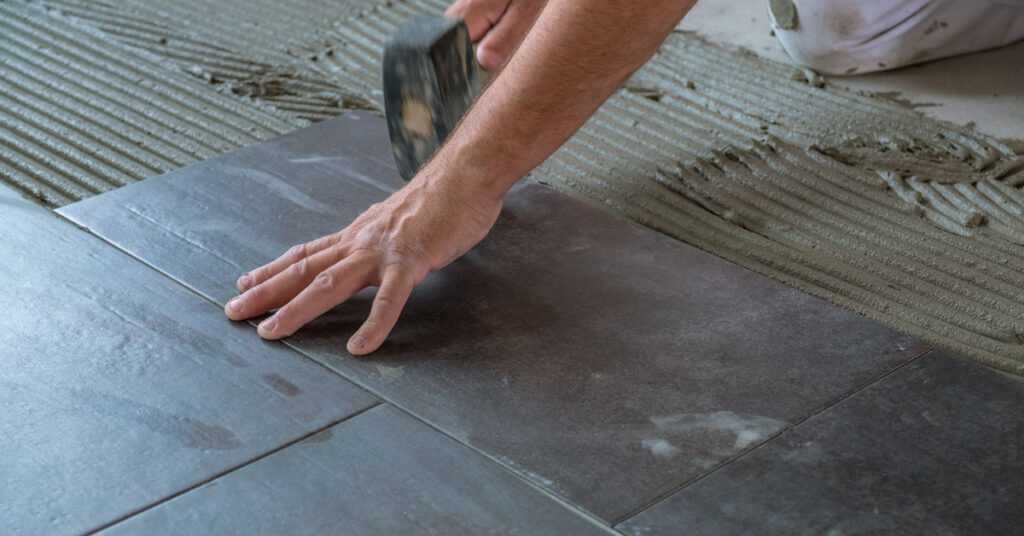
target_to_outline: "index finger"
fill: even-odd
[[[313,281],[295,297],[270,317],[261,322],[258,327],[259,334],[266,339],[279,339],[290,335],[309,322],[341,303],[352,297],[355,293],[369,285],[375,266],[375,258],[371,255],[361,255],[357,253],[328,268],[315,277]]]
[[[269,263],[253,270],[241,276],[238,280],[236,286],[239,292],[244,292],[253,287],[269,280],[286,269],[293,264],[322,251],[336,242],[336,235],[332,234],[317,239],[310,242],[294,246],[276,259]]]

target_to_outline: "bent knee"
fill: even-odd
[[[1024,36],[1024,3],[1014,0],[1015,6],[984,0],[976,2],[959,2],[951,0],[767,0],[774,33],[792,60],[796,63],[824,74],[841,75],[885,70],[948,56],[1004,45]]]
[[[769,0],[768,5],[774,33],[788,54],[795,63],[825,74],[841,75],[887,68],[888,50],[894,43],[880,46],[879,37],[889,34],[889,42],[892,37],[893,24],[899,13],[883,13],[878,8],[879,1],[855,2],[843,0]],[[888,4],[900,4],[889,0]]]

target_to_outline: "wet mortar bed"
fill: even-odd
[[[384,35],[409,15],[443,10],[440,2],[260,2],[181,2],[0,1],[3,18],[0,111],[0,243],[6,263],[0,295],[13,311],[2,323],[4,432],[8,466],[4,532],[191,532],[248,525],[247,532],[324,532],[348,522],[400,532],[602,533],[753,532],[888,531],[927,526],[929,531],[1009,531],[1023,490],[1006,475],[1019,474],[1022,383],[962,357],[1014,374],[1022,371],[1021,168],[1020,144],[924,117],[897,101],[820,85],[801,71],[679,32],[562,150],[514,190],[494,234],[464,259],[423,283],[387,346],[368,360],[347,356],[343,342],[366,312],[363,295],[282,344],[260,342],[252,329],[219,316],[235,276],[298,242],[336,229],[398,186],[379,112],[379,50]],[[251,206],[301,222],[283,227]],[[944,515],[906,518],[910,504]]]

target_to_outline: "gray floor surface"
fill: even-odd
[[[0,453],[0,534],[70,534],[95,529],[233,469],[271,451],[320,430],[380,402],[375,397],[289,349],[253,338],[251,330],[224,322],[220,308],[5,188],[0,188],[0,302],[5,306],[0,326]]]
[[[915,340],[693,248],[616,218],[529,181],[510,193],[496,228],[479,247],[417,288],[387,346],[370,359],[352,359],[344,344],[368,311],[364,299],[344,306],[289,339],[290,345],[505,464],[538,484],[611,522],[620,519],[921,353],[926,348]],[[388,144],[385,122],[367,113],[352,113],[281,138],[64,208],[60,212],[136,257],[222,304],[234,289],[225,283],[281,254],[298,240],[332,232],[400,184],[393,170],[375,157]],[[288,214],[286,221],[265,214]]]
[[[3,303],[11,304],[0,322],[2,396],[4,465],[3,526],[9,533],[78,533],[104,527],[115,533],[406,533],[627,533],[646,534],[766,532],[956,532],[968,525],[992,533],[1010,533],[1019,523],[1023,383],[939,352],[904,335],[529,182],[516,187],[495,230],[476,250],[419,286],[389,343],[369,358],[353,358],[343,344],[367,312],[366,293],[283,343],[263,343],[248,324],[230,323],[219,312],[240,272],[270,260],[292,244],[335,229],[399,184],[386,153],[382,120],[351,114],[67,207],[60,214],[109,243],[105,243],[6,191],[1,195]]]
[[[790,432],[623,524],[620,528],[628,534],[674,534],[684,527],[694,534],[1018,534],[1024,521],[1020,500],[1024,495],[1024,479],[1019,478],[1024,421],[1020,409],[1024,403],[1024,384],[935,350],[856,395],[821,413]]]
[[[463,260],[424,282],[388,344],[368,359],[347,356],[343,342],[366,314],[369,292],[282,344],[262,342],[249,324],[228,322],[220,311],[238,273],[263,263],[293,244],[335,229],[398,186],[381,128],[357,113],[66,208],[64,217],[91,228],[86,232],[0,186],[0,454],[0,534],[284,534],[593,534],[1019,534],[1024,496],[1024,383],[928,346],[686,246],[580,205],[532,183],[517,187],[493,236]],[[43,25],[12,15],[5,100],[51,95],[39,112],[61,118],[38,133],[17,120],[6,123],[20,136],[77,143],[112,137],[122,149],[142,139],[152,154],[138,163],[122,161],[119,151],[101,153],[130,174],[117,186],[293,128],[215,94],[198,99],[215,105],[183,123],[178,99],[194,97],[196,80],[165,73],[172,86],[143,87],[117,69],[125,51],[110,52],[91,32],[70,31],[75,16],[125,12],[98,2],[77,13],[66,2],[32,3],[29,7],[64,5]],[[1001,137],[1023,138],[1018,45],[871,76],[830,79],[837,85],[878,92],[898,92],[927,113]],[[785,55],[768,31],[763,0],[702,0],[680,28],[784,62]],[[138,112],[127,116],[78,105],[77,94],[96,88],[92,78],[34,79],[36,71],[70,72],[52,59],[84,47],[101,59],[96,69],[117,73],[117,101]],[[32,153],[57,180],[75,170],[52,163],[81,157],[75,144],[70,152]],[[18,40],[31,25],[51,36],[44,48]],[[241,129],[217,115],[223,106],[248,110]],[[213,135],[171,128],[178,123],[212,128]],[[143,36],[142,47],[166,47]]]

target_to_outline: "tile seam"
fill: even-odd
[[[378,407],[385,405],[383,401],[379,400],[364,408],[315,430],[283,444],[257,456],[221,472],[215,474],[201,481],[146,505],[105,524],[89,530],[83,533],[87,536],[91,536],[168,502],[228,475],[284,450],[306,439],[347,421],[358,417]]]
[[[456,437],[426,418],[402,404],[388,397],[370,385],[358,379],[350,376],[332,366],[325,360],[320,359],[314,354],[303,349],[295,343],[282,339],[283,344],[309,359],[317,362],[334,373],[357,385],[386,403],[442,435],[473,452],[502,469],[544,496],[549,498],[569,511],[588,520],[593,524],[614,534],[619,534],[614,524],[555,492],[542,486],[494,456]],[[250,322],[255,328],[256,322]]]
[[[828,411],[834,407],[857,395],[863,391],[884,380],[927,355],[937,350],[933,347],[929,346],[903,363],[866,382],[826,404],[817,410],[776,432],[763,441],[726,459],[699,476],[660,496],[655,500],[648,504],[615,521],[612,525],[617,528],[624,523],[653,508],[664,501],[723,469],[733,463],[762,448],[794,430],[806,422]]]
[[[384,404],[391,406],[501,468],[504,471],[512,475],[519,481],[526,483],[530,488],[553,501],[572,513],[585,519],[612,534],[620,534],[609,522],[550,490],[544,488],[499,460],[476,447],[462,441],[421,416],[379,392],[370,386],[336,369],[326,362],[314,356],[287,340],[280,340],[280,344],[306,359],[318,365],[334,375],[372,395],[381,402],[372,407]],[[174,277],[143,260],[57,211],[53,211],[55,215],[68,222],[79,230],[97,238],[109,246],[144,266],[158,273],[198,297],[219,308],[224,307],[211,297],[203,294]],[[94,534],[154,506],[154,504],[139,511],[87,533]],[[255,320],[246,320],[248,324],[254,327],[259,323]],[[183,493],[182,492],[165,499],[169,500]],[[191,487],[188,491],[202,484]]]

